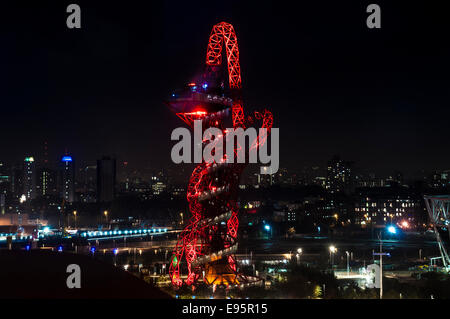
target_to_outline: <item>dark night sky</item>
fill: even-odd
[[[2,4],[0,66],[1,123],[0,128],[0,160],[21,160],[27,154],[41,155],[43,141],[48,140],[51,156],[56,159],[67,148],[79,162],[94,160],[104,154],[113,154],[138,166],[163,166],[170,161],[170,132],[183,123],[164,106],[163,101],[174,89],[182,86],[202,70],[211,26],[223,20],[234,24],[239,41],[246,108],[271,108],[275,116],[275,127],[280,127],[281,147],[281,166],[293,168],[316,164],[323,165],[335,154],[356,162],[356,166],[387,174],[397,169],[413,174],[421,169],[450,169],[449,124],[449,62],[450,57],[449,24],[445,9],[436,5],[396,1],[376,1],[382,9],[382,30],[370,30],[365,26],[366,6],[375,1],[311,1],[314,5],[299,1],[221,1],[217,3],[189,1],[143,2],[80,1],[62,2],[36,1],[28,4]],[[79,3],[82,11],[82,30],[66,28],[66,6],[72,2]]]

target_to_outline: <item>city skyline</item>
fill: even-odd
[[[49,145],[49,155],[54,157],[67,148],[79,159],[96,159],[106,154],[121,157],[141,168],[148,166],[163,167],[170,162],[170,132],[184,124],[174,117],[163,103],[171,93],[170,88],[183,86],[186,80],[178,74],[186,74],[193,77],[202,72],[202,52],[206,49],[209,22],[232,17],[231,21],[238,26],[238,38],[242,40],[242,63],[245,67],[245,102],[251,108],[267,106],[279,113],[274,125],[280,128],[280,166],[289,168],[320,165],[336,154],[383,175],[400,168],[407,174],[415,174],[421,170],[447,170],[448,148],[442,148],[448,135],[445,129],[449,110],[446,106],[448,81],[444,73],[450,48],[441,40],[445,28],[441,19],[410,20],[420,10],[427,12],[432,8],[411,6],[400,11],[397,7],[384,4],[385,27],[375,32],[366,28],[360,16],[364,16],[365,5],[328,4],[325,12],[319,5],[305,4],[301,10],[290,12],[270,2],[263,2],[261,6],[231,2],[226,5],[210,4],[202,9],[190,4],[179,4],[174,8],[161,4],[141,4],[141,10],[122,9],[112,6],[98,7],[92,3],[84,5],[82,30],[71,30],[55,27],[61,23],[58,10],[64,10],[64,5],[33,4],[25,9],[17,4],[8,4],[6,22],[10,27],[4,37],[7,50],[1,53],[6,65],[3,100],[5,121],[0,129],[2,148],[0,159],[9,161],[25,156],[24,152],[37,154],[46,140]],[[208,20],[184,19],[186,12],[191,16],[205,15]],[[11,20],[17,13],[22,15],[26,23]],[[300,19],[295,25],[290,22],[297,14]],[[283,48],[288,48],[292,55],[285,56]],[[30,88],[25,95],[20,92],[24,87]],[[176,26],[169,23],[175,19],[180,22]],[[46,19],[38,19],[45,11]],[[441,156],[430,156],[438,151]]]
[[[65,152],[54,158],[48,155],[48,144],[44,143],[45,147],[41,153],[44,155],[40,156],[29,152],[23,153],[27,156],[10,161],[5,161],[0,158],[0,162],[4,165],[3,170],[6,169],[10,170],[22,167],[24,159],[26,163],[27,158],[32,158],[38,168],[45,168],[57,170],[61,163],[67,163],[67,157],[70,157],[70,161],[74,168],[76,181],[79,177],[76,172],[80,172],[88,167],[95,167],[99,159],[106,157],[111,157],[117,162],[116,167],[119,173],[118,180],[123,181],[124,171],[132,171],[134,175],[138,175],[145,180],[149,180],[160,171],[175,172],[171,177],[175,177],[177,181],[182,183],[183,179],[190,174],[194,166],[193,164],[182,164],[169,163],[165,165],[158,166],[148,163],[144,166],[140,166],[135,162],[131,162],[124,158],[109,154],[103,154],[97,158],[81,159],[65,149]],[[381,172],[369,167],[363,167],[358,163],[351,159],[347,158],[343,158],[338,154],[334,154],[318,163],[313,163],[307,166],[295,167],[280,166],[280,169],[287,170],[291,176],[297,176],[298,178],[326,176],[330,160],[337,159],[351,163],[352,171],[352,175],[362,177],[369,177],[387,179],[396,175],[401,174],[404,181],[410,183],[416,181],[423,181],[428,179],[434,174],[444,174],[450,172],[450,168],[439,169],[433,168],[417,170],[413,173],[405,171],[400,168],[395,168],[387,169]],[[249,164],[249,171],[243,175],[246,180],[249,175],[257,174],[262,164]]]

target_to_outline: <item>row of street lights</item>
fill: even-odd
[[[297,264],[300,265],[300,258],[302,254],[302,248],[298,248],[297,251],[296,258],[297,256]]]
[[[74,220],[75,228],[77,228],[77,212],[75,209],[73,212]],[[103,213],[103,214],[105,217],[105,221],[107,224],[108,220],[108,212],[106,209]]]
[[[330,257],[330,261],[332,267],[334,264],[334,254],[337,253],[338,249],[333,245],[330,245],[329,247]],[[296,256],[297,260],[297,264],[300,265],[300,258],[303,252],[302,248],[299,248],[298,247]],[[347,275],[349,275],[349,269],[350,271],[349,263],[350,253],[349,251],[345,251],[347,258]]]
[[[334,263],[334,254],[337,253],[337,249],[334,245],[330,245],[329,247],[330,257],[331,266],[333,267]],[[300,258],[303,252],[302,248],[299,248],[298,247],[296,256],[297,260],[297,265],[300,265]],[[349,264],[350,253],[349,251],[345,251],[347,258],[347,276],[349,276],[350,269]]]
[[[330,245],[329,247],[330,257],[331,266],[335,265],[334,264],[334,255],[337,251],[337,249],[334,245]]]
[[[75,221],[75,228],[77,228],[77,212],[75,209],[73,212],[73,217]],[[105,221],[108,222],[108,212],[106,209],[103,213],[103,214],[105,217]]]
[[[334,254],[337,253],[337,249],[334,245],[330,245],[329,247],[330,257],[331,266],[333,267],[334,263]],[[345,251],[347,259],[347,277],[349,274],[350,269],[349,265],[349,261],[350,253],[349,251]]]

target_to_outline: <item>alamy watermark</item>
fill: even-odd
[[[190,130],[184,127],[180,127],[173,130],[171,137],[171,141],[180,141],[172,147],[171,156],[172,161],[177,164],[182,163],[200,163],[204,161],[208,163],[234,163],[236,157],[236,163],[246,163],[246,151],[248,145],[248,163],[254,163],[269,164],[269,166],[261,167],[260,174],[275,174],[279,168],[279,128],[272,128],[269,135],[267,128],[260,128],[258,131],[253,127],[245,129],[239,128],[230,128],[223,131],[219,128],[211,127],[207,129],[202,133],[202,121],[196,120],[194,124],[193,155],[192,161],[192,138]],[[270,155],[268,152],[269,137],[270,139]],[[247,138],[250,143],[246,144]]]

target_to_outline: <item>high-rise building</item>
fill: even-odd
[[[62,183],[61,188],[62,193],[61,196],[65,201],[70,203],[74,202],[75,198],[75,191],[74,193],[75,187],[75,175],[74,162],[71,156],[64,155],[61,160],[62,165],[61,178]]]
[[[332,193],[343,192],[349,192],[353,186],[352,173],[351,167],[353,163],[341,160],[338,156],[334,156],[332,160],[328,162],[327,171],[327,180],[326,189]]]
[[[36,171],[35,162],[33,157],[30,156],[25,158],[23,165],[23,181],[22,179],[23,187],[23,194],[27,200],[36,198]]]
[[[82,192],[96,192],[96,187],[97,169],[96,165],[84,165],[79,171],[79,178],[82,190]]]
[[[78,184],[76,190],[77,197],[77,201],[87,203],[91,203],[96,202],[97,192],[97,187],[96,183],[97,177],[97,169],[96,165],[90,165],[86,163],[82,163],[81,167],[78,169],[77,182]]]
[[[48,157],[48,142],[45,141],[43,145],[42,154],[41,160],[40,160],[38,168],[37,187],[36,185],[37,194],[38,196],[57,195],[59,189],[60,193],[61,191],[58,187],[58,176],[57,171],[53,168],[51,168]]]
[[[8,168],[4,163],[0,162],[0,214],[4,214],[5,213],[5,209],[6,199],[11,193],[11,179],[10,172]]]
[[[19,199],[23,193],[23,176],[24,178],[23,169],[23,165],[17,165],[12,168],[11,175],[11,190],[12,194],[15,199]]]
[[[4,215],[6,211],[6,198],[10,193],[11,188],[10,183],[11,179],[10,176],[9,171],[4,163],[0,162],[0,215]]]
[[[37,189],[38,187],[38,192],[40,196],[55,195],[57,194],[57,176],[56,171],[46,167],[41,167],[43,168],[39,169],[38,184]]]
[[[97,161],[97,202],[110,202],[114,200],[115,194],[116,172],[116,159],[108,157],[104,157]]]

